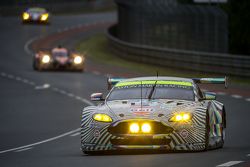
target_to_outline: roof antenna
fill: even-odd
[[[142,80],[141,82],[141,112],[142,110]]]

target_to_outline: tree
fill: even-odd
[[[229,45],[230,51],[231,53],[240,54],[246,54],[250,55],[250,1],[248,0],[229,0],[229,1],[225,8],[228,13],[229,19]]]

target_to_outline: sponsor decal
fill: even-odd
[[[131,112],[136,115],[145,116],[146,115],[150,115],[150,113],[154,112],[154,109],[150,107],[145,106],[141,107],[142,106],[137,106],[132,108],[131,107],[130,112]]]
[[[99,130],[95,130],[94,133],[94,137],[96,137],[96,138],[100,136],[100,131]]]
[[[179,134],[184,138],[187,138],[189,134],[189,133],[186,129],[182,129],[184,130],[181,130]]]

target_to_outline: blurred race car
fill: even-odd
[[[209,92],[202,92],[196,83],[226,84],[226,78],[202,78],[192,79],[172,77],[138,77],[140,78],[124,79],[112,78],[108,80],[108,85],[115,85],[104,100],[102,93],[95,93],[91,95],[91,100],[96,101],[104,101],[97,106],[91,106],[84,108],[82,113],[81,128],[81,148],[83,152],[89,154],[100,151],[109,150],[140,150],[144,149],[159,150],[188,151],[199,151],[223,147],[225,138],[226,122],[226,113],[224,105],[216,100],[215,93]]]
[[[30,8],[26,10],[26,11],[22,13],[22,22],[25,23],[31,22],[44,23],[48,23],[49,21],[49,13],[45,10],[47,9],[34,7],[32,8]]]
[[[84,71],[84,64],[85,60],[84,56],[74,51],[71,51],[67,49],[60,46],[57,47],[52,49],[53,50],[47,51],[49,50],[39,51],[34,55],[33,67],[36,70],[42,71],[40,70],[53,70],[51,69],[57,70],[55,69],[67,70]]]

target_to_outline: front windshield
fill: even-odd
[[[165,81],[160,81],[156,84],[154,92],[152,94],[151,99],[176,99],[194,101],[195,98],[192,84],[189,81],[190,84],[179,84],[175,82],[174,84],[170,82],[164,84]],[[107,99],[108,101],[113,100],[135,99],[148,99],[154,83],[150,82],[153,84],[143,84],[145,83],[139,84],[141,83],[135,84],[130,84],[116,85],[112,90],[109,95]]]
[[[53,52],[53,56],[56,57],[68,57],[68,53],[66,52]]]
[[[32,8],[28,9],[28,12],[33,13],[45,13],[47,11],[45,9],[41,8]]]

